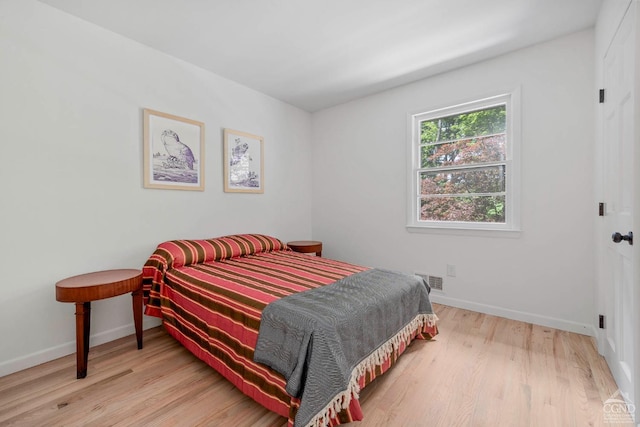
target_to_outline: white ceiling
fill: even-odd
[[[112,31],[308,111],[312,112],[520,48],[593,26],[602,0],[39,0]]]

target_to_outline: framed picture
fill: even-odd
[[[148,109],[144,109],[144,188],[155,188],[204,191],[204,123]]]
[[[229,129],[224,129],[224,192],[264,193],[263,143],[264,141],[262,137]]]

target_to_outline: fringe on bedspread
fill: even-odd
[[[437,314],[419,314],[402,329],[363,360],[354,368],[351,374],[348,388],[337,395],[317,414],[310,421],[305,427],[325,427],[330,424],[330,420],[334,419],[341,410],[349,408],[352,398],[359,399],[360,387],[358,379],[368,372],[373,373],[376,367],[382,365],[390,358],[392,354],[399,352],[402,344],[409,345],[412,339],[418,331],[426,327],[435,327],[438,320]]]

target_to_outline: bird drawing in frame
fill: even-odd
[[[178,134],[170,129],[165,129],[161,135],[161,139],[166,150],[169,156],[168,160],[165,166],[175,168],[188,169],[193,170],[194,166],[195,158],[191,149],[187,145],[180,141]]]

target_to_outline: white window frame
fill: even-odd
[[[495,232],[499,235],[506,235],[511,231],[513,236],[519,235],[520,227],[520,148],[521,144],[520,123],[520,88],[508,92],[471,101],[456,104],[452,106],[413,113],[409,113],[408,122],[408,173],[407,230],[411,232],[449,231],[456,234],[491,233]],[[505,188],[505,223],[448,221],[419,221],[419,203],[420,135],[420,122],[491,107],[506,104],[506,134],[507,140],[505,156],[506,177]]]

